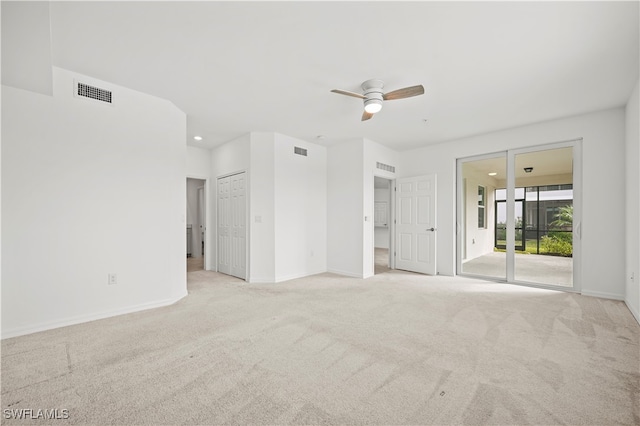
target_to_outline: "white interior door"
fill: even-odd
[[[230,274],[230,253],[231,245],[230,234],[231,230],[230,221],[230,178],[226,177],[218,179],[218,184],[217,205],[218,209],[217,214],[217,243],[218,271],[226,274]]]
[[[231,246],[230,275],[245,279],[246,277],[246,182],[245,173],[241,173],[230,177],[231,182],[230,189],[231,228],[230,230]]]
[[[247,206],[246,195],[246,172],[218,179],[218,250],[218,272],[246,279],[246,229],[246,210]]]
[[[395,268],[404,270],[432,275],[436,275],[436,174],[396,180],[396,245]]]

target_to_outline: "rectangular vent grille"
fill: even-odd
[[[390,172],[395,173],[395,167],[393,166],[378,162],[376,164],[376,168]]]
[[[294,147],[294,153],[298,155],[305,156],[307,156],[307,149],[306,149],[299,147]]]
[[[82,83],[78,82],[77,87],[77,95],[83,97],[92,99],[111,104],[112,102],[112,92],[110,91],[99,88]]]

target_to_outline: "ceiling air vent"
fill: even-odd
[[[83,83],[77,81],[76,87],[76,91],[75,95],[81,97],[92,99],[110,104],[112,104],[112,92],[108,90],[103,89]]]
[[[377,161],[376,166],[377,168],[383,170],[393,173],[395,173],[395,167],[393,166],[378,162]]]
[[[298,155],[305,156],[307,156],[307,149],[306,149],[299,147],[294,147],[294,153]]]

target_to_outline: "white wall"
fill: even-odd
[[[399,154],[375,142],[363,138],[334,144],[328,148],[327,159],[327,267],[330,272],[362,278],[373,276],[375,263],[374,254],[374,225],[375,193],[374,176],[390,179],[394,179],[398,170]],[[396,166],[396,174],[376,168],[376,162]]]
[[[326,271],[326,231],[327,227],[326,210],[326,148],[321,146],[272,132],[252,132],[213,150],[211,154],[211,176],[214,181],[219,177],[247,170],[249,185],[249,232],[248,281],[254,283],[271,283],[318,273]],[[217,200],[215,183],[210,189],[211,211],[215,217]],[[294,145],[308,149],[308,157],[302,157],[293,153]],[[209,253],[212,264],[215,260],[215,232],[209,232],[213,243]]]
[[[206,179],[210,177],[211,171],[211,150],[190,146],[186,146],[186,171],[187,177],[202,179]]]
[[[362,139],[341,142],[328,147],[327,154],[327,267],[328,271],[344,275],[362,278],[364,276],[363,261],[364,210],[363,205],[363,169],[364,144]],[[371,183],[371,197],[373,199],[373,183]],[[373,209],[367,214],[373,217]],[[372,251],[373,242],[368,239]],[[373,227],[373,220],[369,222]]]
[[[275,182],[274,159],[274,133],[260,132],[255,132],[250,134],[250,173],[249,178],[250,198],[249,229],[250,235],[249,240],[250,246],[249,255],[250,269],[249,282],[262,282],[271,283],[276,281],[275,262]]]
[[[51,96],[53,89],[50,14],[48,1],[19,2],[15,1],[3,1],[0,6],[2,11],[1,23],[2,37],[2,70],[2,84]]]
[[[185,150],[186,116],[170,102],[56,68],[53,68],[53,97],[6,86],[2,86],[2,221],[2,337],[8,337],[172,303],[186,295],[185,258]],[[114,105],[110,106],[90,100],[75,98],[72,93],[74,76],[92,85],[114,90]],[[117,285],[108,285],[108,273],[117,273]]]
[[[325,147],[275,133],[274,147],[275,197],[275,282],[325,272],[327,268],[326,258],[327,246],[327,151]],[[307,149],[307,157],[294,154],[295,146]]]
[[[624,267],[625,251],[624,247],[625,231],[623,227],[608,227],[605,234],[601,225],[606,224],[624,223],[625,211],[625,138],[624,109],[619,108],[525,126],[434,145],[402,153],[402,176],[408,176],[436,173],[438,177],[438,232],[437,267],[440,274],[455,275],[455,186],[456,158],[483,154],[521,147],[583,138],[583,200],[582,241],[583,252],[582,267],[582,293],[590,295],[620,299],[624,298],[625,288]],[[602,244],[603,239],[612,243]]]
[[[626,106],[626,149],[625,153],[626,163],[626,224],[625,228],[626,242],[626,275],[625,279],[626,285],[625,302],[636,318],[640,323],[640,219],[640,175],[639,171],[640,163],[640,129],[639,118],[640,114],[639,103],[640,83],[637,83]]]

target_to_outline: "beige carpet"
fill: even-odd
[[[2,424],[482,424],[587,424],[591,425],[640,424],[640,328],[623,303],[571,294],[459,278],[426,276],[392,271],[366,280],[352,279],[326,274],[274,285],[253,285],[213,272],[199,271],[188,273],[190,296],[172,306],[2,341]],[[7,410],[68,409],[68,420],[30,421],[6,419]]]
[[[390,271],[389,264],[389,249],[381,248],[374,248],[374,273],[377,274],[385,273]]]

